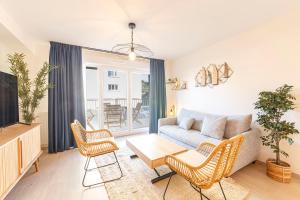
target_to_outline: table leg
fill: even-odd
[[[34,163],[36,171],[37,172],[39,172],[39,159],[37,159]]]
[[[167,178],[171,176],[176,174],[176,172],[174,171],[172,171],[163,175],[160,175],[156,169],[154,167],[154,170],[158,176],[158,177],[155,178],[151,180],[152,185],[153,184],[159,181]]]
[[[161,175],[160,175],[158,171],[154,168],[154,170],[157,175],[157,177],[151,180],[152,185],[153,184],[159,181],[167,178],[171,176],[176,174],[176,172],[174,171],[172,171],[168,173]],[[134,159],[139,157],[135,154],[129,156],[131,157],[129,158]]]
[[[138,158],[138,157],[135,153],[134,155],[130,155],[130,157],[131,159]]]

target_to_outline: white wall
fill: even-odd
[[[170,110],[173,105],[176,105],[176,99],[175,94],[177,93],[173,90],[171,90],[171,85],[166,85],[166,90],[167,108],[167,115],[171,117],[174,115],[170,115]],[[173,78],[173,68],[174,64],[172,60],[166,60],[165,63],[165,72],[166,78],[165,76],[166,82],[168,78]]]
[[[173,61],[171,70],[167,77],[176,76],[183,80],[188,81],[188,90],[179,91],[170,95],[168,103],[170,104],[175,102],[178,110],[183,107],[206,112],[221,114],[243,114],[252,113],[256,118],[256,112],[253,104],[257,99],[259,91],[268,90],[273,90],[286,83],[295,86],[293,94],[297,97],[296,103],[298,107],[295,111],[288,113],[286,117],[290,120],[296,122],[296,126],[300,131],[300,68],[299,64],[300,42],[300,15],[296,14],[280,18],[249,31],[223,41],[219,42],[214,45],[194,52]],[[201,67],[206,66],[211,63],[220,64],[226,61],[234,71],[234,75],[224,84],[212,88],[206,87],[194,88],[195,83],[194,78]],[[294,136],[295,142],[292,146],[287,145],[286,142],[282,142],[282,147],[291,155],[287,160],[292,166],[294,172],[300,174],[300,135]],[[268,148],[263,147],[258,160],[264,161],[269,157],[275,157]]]

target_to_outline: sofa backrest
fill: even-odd
[[[250,130],[252,121],[252,115],[250,114],[246,115],[242,115],[228,116],[224,134],[224,137],[228,139],[233,137],[236,136],[236,135],[247,131]]]
[[[218,118],[221,116],[219,115],[212,114],[201,112],[190,110],[183,108],[182,108],[177,117],[177,124],[181,124],[179,123],[185,118],[193,118],[195,120],[193,125],[192,128],[193,129],[201,131],[202,127],[202,125],[204,118],[208,117],[211,118]]]
[[[201,112],[190,110],[183,108],[182,108],[177,117],[177,124],[179,124],[180,123],[182,119],[187,117],[190,118],[194,118],[196,120],[201,120],[203,121],[205,117],[213,117],[217,118],[222,116],[221,115],[217,115]]]
[[[250,128],[252,120],[252,116],[253,115],[250,114],[246,115],[237,115],[227,116],[227,121],[225,130],[224,135],[225,138],[230,138],[238,134],[248,131]],[[179,124],[183,118],[193,118],[195,121],[192,127],[192,129],[198,130],[201,131],[202,127],[202,123],[205,117],[214,118],[218,118],[222,116],[220,115],[212,114],[208,113],[200,112],[182,108],[177,117],[177,124]]]

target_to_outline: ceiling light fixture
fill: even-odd
[[[142,57],[151,57],[153,56],[153,52],[147,47],[144,45],[134,43],[133,32],[133,31],[136,27],[136,24],[132,22],[128,24],[128,25],[131,30],[131,41],[130,43],[120,44],[115,45],[112,49],[113,52],[115,52],[123,54],[128,54],[129,61],[130,60],[135,60],[137,56]]]

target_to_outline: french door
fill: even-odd
[[[97,129],[106,128],[118,135],[126,134],[130,132],[147,131],[149,124],[149,101],[150,83],[149,72],[144,70],[143,71],[122,69],[114,67],[98,66],[86,66],[86,89],[86,106],[87,128],[90,129]]]

